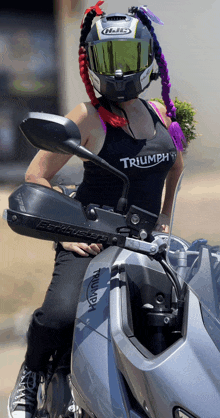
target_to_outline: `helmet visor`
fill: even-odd
[[[116,70],[121,70],[125,74],[129,74],[143,71],[151,65],[153,60],[152,43],[136,39],[131,39],[129,40],[118,40],[104,41],[88,44],[88,50],[90,69],[95,72],[101,74],[111,76],[115,75]]]

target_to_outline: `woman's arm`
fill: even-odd
[[[150,101],[149,103],[150,105],[153,104],[153,108],[157,113],[157,114],[161,120],[165,125],[168,129],[172,122],[170,118],[166,115],[167,111],[166,107],[162,104],[159,102],[154,101]],[[156,111],[158,110],[159,112]]]
[[[72,155],[55,153],[47,151],[40,150],[31,162],[27,170],[25,178],[26,182],[32,182],[40,184],[51,187],[50,182],[54,176],[68,161]],[[88,127],[90,128],[93,121],[92,114],[89,104],[85,103],[81,103],[74,108],[66,117],[74,121],[78,127],[80,131],[81,135],[81,143],[84,147],[89,137],[90,131]]]
[[[40,184],[49,187],[51,187],[50,181],[54,176],[68,161],[73,156],[71,155],[54,153],[47,151],[40,150],[31,162],[27,170],[25,177],[25,181]],[[67,117],[76,123],[81,133],[81,144],[85,146],[89,138],[91,132],[93,128],[96,129],[97,123],[97,118],[94,120],[94,110],[91,105],[82,103],[76,107],[73,111],[68,114]],[[93,244],[89,245],[85,243],[69,242],[62,242],[61,244],[65,250],[73,251],[83,256],[89,256],[89,254],[96,255],[102,250],[102,244]]]
[[[182,153],[178,150],[176,160],[169,172],[166,179],[166,183],[165,188],[166,186],[165,192],[165,196],[161,213],[162,213],[170,217],[171,215],[173,200],[177,184],[180,176],[183,170],[183,162]]]
[[[49,187],[51,187],[50,181],[54,176],[67,162],[71,157],[71,155],[54,153],[47,151],[40,150],[33,159],[30,164],[27,170],[25,177],[25,182],[31,182],[43,185]]]
[[[155,230],[168,233],[169,231],[170,218],[171,214],[174,196],[177,183],[180,176],[183,170],[184,165],[183,162],[182,153],[178,150],[176,160],[174,164],[170,170],[167,176],[165,186],[165,196],[161,212],[158,218]],[[158,115],[168,129],[172,121],[166,114],[167,112],[166,107],[159,102],[149,102],[154,104],[154,108],[156,107],[159,111]]]
[[[168,173],[166,180],[165,187],[165,195],[161,213],[159,216],[155,230],[162,232],[169,232],[169,225],[173,202],[175,191],[179,178],[183,170],[184,165],[183,163],[182,152],[178,151],[176,160],[174,164]]]

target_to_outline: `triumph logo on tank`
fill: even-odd
[[[97,292],[99,287],[100,269],[95,271],[94,271],[92,280],[90,282],[87,289],[87,299],[89,304],[89,308],[88,312],[90,312],[96,310],[96,305],[98,300],[98,296]]]
[[[112,27],[108,27],[110,28],[105,28],[101,33],[105,35],[121,35],[128,34],[132,32],[129,28]]]
[[[127,157],[125,158],[120,159],[120,162],[123,162],[125,170],[127,168],[135,167],[140,168],[149,168],[157,165],[163,162],[169,162],[170,157],[170,153],[161,153],[163,154],[158,154],[143,156],[132,158]]]

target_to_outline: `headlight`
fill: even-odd
[[[174,418],[195,418],[194,416],[180,408],[176,408],[178,409],[175,409],[174,414]]]

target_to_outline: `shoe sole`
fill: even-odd
[[[7,409],[8,417],[9,418],[13,418],[10,412],[10,407],[9,407],[11,396],[11,394],[8,399]],[[37,407],[34,413],[33,418],[37,418],[36,417]]]

